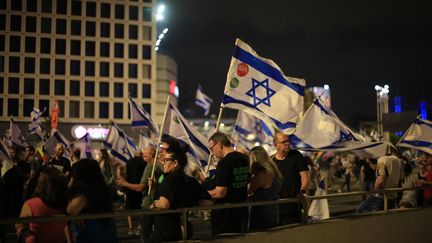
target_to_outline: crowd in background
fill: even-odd
[[[31,145],[24,149],[12,146],[8,149],[12,162],[2,161],[0,191],[0,218],[10,218],[67,214],[72,215],[102,213],[112,213],[116,204],[127,210],[160,210],[238,202],[276,200],[283,198],[298,198],[300,202],[305,202],[305,195],[313,196],[320,186],[325,191],[351,192],[351,183],[361,183],[363,191],[372,191],[397,187],[413,187],[432,184],[432,156],[424,153],[415,154],[407,151],[402,154],[395,150],[380,158],[360,157],[352,153],[317,152],[305,154],[291,148],[287,135],[278,132],[274,137],[275,154],[270,154],[260,145],[248,151],[235,148],[226,134],[217,132],[210,137],[208,146],[213,156],[214,164],[208,174],[187,157],[188,146],[173,138],[165,136],[158,148],[149,146],[143,151],[139,151],[125,165],[113,158],[107,150],[101,149],[94,159],[81,159],[80,150],[72,150],[65,156],[66,149],[63,144],[57,144],[54,157],[47,158],[39,153]],[[212,235],[258,231],[282,225],[303,222],[305,215],[305,203],[288,203],[286,204],[215,210],[202,212],[204,219],[210,219]],[[116,222],[111,218],[104,219],[22,224],[15,225],[18,238],[26,242],[117,242]],[[156,242],[180,240],[182,236],[181,217],[178,213],[154,216],[128,217],[128,233],[140,235],[143,242]],[[432,204],[431,189],[389,194],[388,208],[409,208]],[[356,208],[359,213],[382,209],[384,201],[381,194],[371,194]],[[7,229],[6,225],[0,225],[0,236],[3,240]],[[189,222],[187,236],[192,238],[193,228]],[[335,182],[343,179],[342,186]]]

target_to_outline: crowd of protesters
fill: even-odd
[[[324,185],[325,192],[335,187],[338,176],[344,181],[337,191],[351,191],[352,180],[360,182],[365,192],[400,187],[413,187],[432,184],[432,156],[427,154],[413,156],[409,153],[400,154],[396,151],[380,158],[360,157],[350,153],[321,152],[304,154],[291,148],[287,134],[276,133],[273,142],[277,152],[270,154],[260,145],[249,150],[236,150],[228,136],[218,131],[209,138],[208,145],[213,157],[213,168],[206,177],[203,169],[196,165],[187,157],[188,146],[171,137],[164,137],[158,148],[149,146],[143,151],[139,151],[124,165],[112,157],[107,150],[102,149],[95,159],[81,159],[80,150],[69,151],[69,159],[65,155],[66,148],[59,143],[52,158],[41,156],[31,145],[24,149],[22,156],[19,147],[9,147],[10,162],[2,161],[0,191],[0,218],[10,218],[67,214],[72,215],[102,213],[113,213],[115,202],[125,196],[124,208],[128,210],[161,210],[251,201],[272,201],[285,198],[296,198],[301,202],[228,209],[212,210],[210,216],[212,236],[228,233],[240,233],[264,230],[277,226],[303,222],[305,195],[313,196],[319,185]],[[117,242],[116,222],[111,218],[93,220],[61,221],[46,223],[16,224],[16,233],[19,239],[28,242]],[[181,214],[160,214],[153,216],[145,215],[138,219],[128,217],[129,234],[140,235],[143,242],[156,242],[182,240]],[[388,194],[388,208],[410,208],[432,203],[432,189],[421,191],[410,191]],[[384,200],[381,194],[371,194],[356,208],[359,213],[383,209]],[[192,224],[188,223],[187,237],[191,238],[193,234]],[[3,224],[0,229],[0,237],[4,240],[6,228]]]

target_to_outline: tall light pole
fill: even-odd
[[[377,131],[379,138],[380,141],[383,140],[384,135],[383,126],[383,114],[389,112],[388,107],[388,102],[389,96],[388,98],[389,91],[389,87],[388,85],[384,85],[384,87],[377,85],[375,85],[376,94],[377,102]],[[389,134],[387,133],[386,132],[384,140],[389,141]]]

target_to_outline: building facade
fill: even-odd
[[[66,129],[78,124],[100,124],[107,125],[111,121],[121,124],[130,124],[130,118],[128,95],[145,108],[157,120],[158,109],[156,69],[156,52],[154,51],[156,38],[156,23],[153,11],[157,0],[126,0],[122,1],[100,0],[1,0],[0,5],[0,121],[4,124],[8,124],[9,117],[13,116],[17,122],[29,122],[32,109],[36,107],[42,110],[46,108],[45,116],[49,116],[49,112],[55,98],[58,102],[60,110],[59,123]]]

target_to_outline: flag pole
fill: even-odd
[[[219,126],[221,121],[222,115],[224,109],[223,104],[221,104],[217,120],[216,125],[216,132],[220,131],[219,130]],[[209,157],[207,162],[207,166],[205,172],[206,176],[208,173],[210,168],[211,162],[212,152],[210,151]]]
[[[154,177],[155,167],[159,153],[160,144],[162,139],[163,131],[165,124],[167,114],[170,101],[170,95],[168,95],[165,109],[161,127],[159,134],[158,142],[156,148],[155,158],[154,159],[152,168],[151,177],[149,178],[153,178]],[[152,188],[150,184],[149,186],[148,195],[150,195],[151,189]]]

